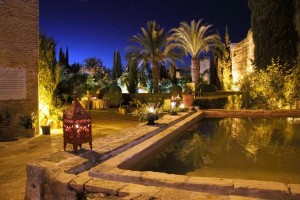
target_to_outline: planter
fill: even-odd
[[[184,107],[186,108],[192,106],[193,105],[194,97],[192,94],[182,94]]]
[[[0,140],[3,141],[13,141],[14,139],[14,133],[15,131],[13,127],[9,126],[1,126],[0,129],[0,138],[1,138]]]
[[[35,136],[35,129],[25,129],[25,137],[27,138],[31,138]]]
[[[122,109],[119,110],[121,114],[126,114],[127,113],[127,109],[120,108]]]
[[[41,126],[43,135],[50,135],[50,126]]]

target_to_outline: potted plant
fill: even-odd
[[[194,92],[191,84],[186,84],[185,86],[184,93],[182,95],[183,103],[185,108],[192,106],[194,101]]]
[[[34,137],[35,133],[35,126],[36,116],[34,112],[30,115],[28,114],[24,114],[24,115],[19,117],[19,124],[25,128],[26,130],[26,135],[24,136],[29,137]]]
[[[14,137],[13,131],[13,127],[11,125],[10,127],[11,119],[11,115],[7,110],[3,112],[5,113],[0,114],[0,139],[3,141],[12,141]]]
[[[137,104],[138,108],[137,109],[140,117],[139,118],[140,121],[148,121],[147,125],[154,125],[156,120],[162,117],[164,113],[163,112],[163,107],[159,105],[161,104],[158,102],[157,104],[153,103],[146,103],[148,104],[143,103],[143,104],[138,101]]]
[[[42,126],[41,124],[41,126],[43,135],[50,135],[50,129],[52,121],[51,119],[50,119],[45,115],[41,121]]]
[[[121,107],[120,105],[119,112],[122,114],[126,114],[128,109],[128,105],[122,105]]]
[[[0,115],[0,123],[4,125],[5,126],[9,126],[11,121],[11,117],[10,113],[6,110],[3,114]]]

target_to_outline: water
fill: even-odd
[[[203,119],[191,129],[182,134],[172,143],[166,146],[160,153],[156,155],[154,160],[148,160],[151,162],[144,166],[142,170],[149,171],[153,171],[193,176],[248,179],[256,180],[275,181],[287,183],[300,183],[300,119],[286,118],[249,118],[245,119],[235,118],[226,118],[222,119]]]

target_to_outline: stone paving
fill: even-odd
[[[26,199],[127,199],[300,199],[300,184],[285,184],[272,182],[208,178],[183,176],[179,175],[170,175],[162,173],[133,171],[128,169],[138,158],[145,156],[140,152],[146,152],[157,144],[161,143],[172,134],[177,134],[177,128],[187,128],[193,120],[204,115],[204,112],[200,111],[195,113],[182,113],[176,116],[166,115],[160,120],[156,126],[149,126],[142,124],[121,131],[117,134],[107,136],[93,141],[94,151],[83,148],[75,154],[71,151],[59,152],[49,155],[27,165],[27,174]],[[247,112],[243,111],[243,116],[247,116]],[[241,115],[241,111],[237,111],[237,115]],[[296,114],[292,113],[299,117],[300,113]],[[267,116],[275,113],[270,112]]]
[[[63,146],[62,129],[58,130],[51,130],[51,135],[40,135],[34,138],[16,138],[16,140],[8,142],[0,142],[0,200],[19,200],[24,199],[26,183],[26,163],[36,160],[48,154],[58,155],[60,151],[63,152]],[[115,134],[124,129],[137,126],[140,123],[137,116],[127,115],[122,115],[118,113],[117,109],[113,108],[108,109],[96,110],[91,110],[93,126],[93,138],[96,139]],[[67,151],[72,152],[72,145],[67,144]],[[83,147],[88,149],[88,145],[83,145]]]

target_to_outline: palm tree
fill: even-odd
[[[193,20],[189,25],[187,22],[181,22],[179,28],[175,28],[171,30],[172,34],[170,38],[167,38],[171,41],[173,41],[173,43],[169,45],[169,48],[177,48],[183,50],[187,56],[188,54],[192,57],[191,60],[191,71],[192,81],[195,85],[197,90],[199,84],[200,66],[200,57],[199,59],[200,54],[204,52],[208,52],[211,47],[217,46],[221,45],[220,38],[219,34],[209,34],[209,30],[212,25],[200,25],[203,19],[201,19],[197,22]]]
[[[172,49],[167,48],[168,44],[167,38],[170,36],[169,32],[164,32],[164,29],[158,24],[154,21],[149,21],[146,28],[142,27],[141,29],[141,33],[134,35],[129,39],[131,42],[137,44],[134,46],[130,46],[126,49],[130,51],[126,56],[128,60],[135,59],[145,63],[149,62],[152,66],[153,84],[154,93],[157,93],[159,90],[159,81],[160,77],[159,72],[159,67],[161,62],[173,62],[176,60],[180,60],[181,56],[179,52]]]
[[[84,64],[85,68],[82,68],[82,71],[87,73],[91,75],[91,77],[94,77],[96,73],[97,73],[101,70],[102,64],[102,63],[101,59],[94,57],[90,57],[92,58],[88,58],[84,60]]]

